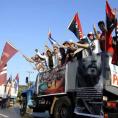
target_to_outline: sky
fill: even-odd
[[[52,33],[52,37],[60,43],[63,43],[64,41],[68,41],[71,39],[76,42],[78,40],[71,31],[70,32],[67,28],[76,12],[78,12],[82,27],[84,35],[88,35],[86,34],[91,31],[93,32],[93,24],[97,25],[98,21],[103,20],[105,21],[105,0],[0,0],[0,54],[1,56],[6,41],[9,41],[20,51],[16,54],[9,60],[7,69],[8,73],[8,78],[11,74],[13,78],[15,77],[18,72],[19,74],[20,84],[25,84],[25,80],[26,76],[30,76],[30,81],[35,81],[36,77],[37,71],[33,69],[32,65],[23,58],[22,55],[23,54],[30,57],[34,55],[35,54],[34,49],[38,48],[40,52],[45,52],[44,44],[45,45],[46,44],[50,46],[51,48],[51,46],[48,40],[48,34],[47,36],[49,29],[50,29]],[[109,3],[112,8],[118,8],[118,1],[116,0],[108,0]]]

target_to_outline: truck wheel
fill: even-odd
[[[20,115],[23,116],[25,115],[27,107],[27,102],[26,97],[23,97],[22,101],[20,107],[21,105],[20,111]]]
[[[70,99],[67,97],[61,97],[63,98],[59,98],[56,102],[53,110],[53,118],[72,118],[73,112],[72,105]]]

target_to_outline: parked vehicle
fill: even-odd
[[[7,106],[13,106],[16,98],[17,98],[18,90],[19,89],[15,87],[15,82],[11,82],[13,83],[8,84],[10,83],[0,85],[0,99],[2,100],[3,99],[7,99],[7,100],[6,103],[7,101]]]

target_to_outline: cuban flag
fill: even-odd
[[[19,75],[17,74],[15,78],[15,86],[14,84],[15,88],[15,92],[16,91],[18,90],[19,82]]]

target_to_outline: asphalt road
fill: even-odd
[[[42,113],[27,113],[25,116],[21,117],[20,114],[19,106],[18,105],[14,105],[14,107],[7,108],[1,109],[0,107],[0,118],[49,118],[49,116],[48,112]]]
[[[14,107],[7,108],[1,109],[0,107],[0,118],[50,118],[48,112],[42,113],[26,113],[26,115],[24,116],[20,116],[20,107],[17,103],[15,106],[14,104]],[[87,118],[89,117],[76,116],[73,118]]]

